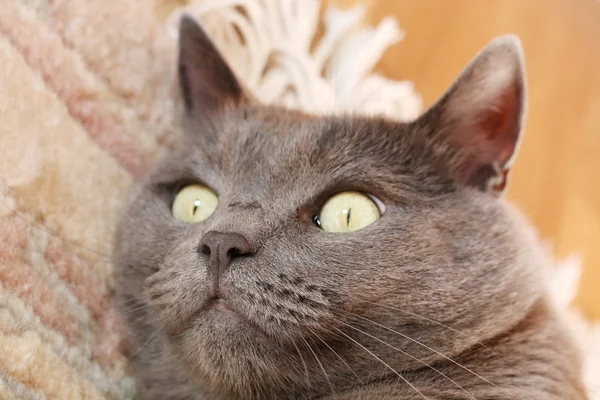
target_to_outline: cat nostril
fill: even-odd
[[[233,247],[235,248],[232,248],[227,251],[227,255],[231,258],[239,257],[240,256],[245,254],[247,253],[241,250],[242,249],[237,248]]]
[[[223,233],[215,231],[208,231],[202,238],[196,251],[205,255],[207,259],[207,272],[212,275],[213,283],[213,292],[218,295],[221,277],[228,268],[234,259],[243,256],[252,254],[252,247],[246,238],[237,233]]]
[[[220,262],[224,262],[224,258],[231,259],[252,254],[252,249],[249,243],[242,235],[235,233],[223,233],[212,231],[208,231],[203,237],[197,249],[199,253],[213,257]]]

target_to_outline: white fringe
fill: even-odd
[[[239,77],[260,101],[298,109],[317,114],[328,114],[341,111],[363,114],[378,114],[403,121],[417,118],[423,103],[410,81],[394,81],[371,72],[373,68],[388,47],[402,39],[403,33],[393,18],[385,18],[375,28],[361,27],[365,7],[359,6],[343,11],[333,7],[326,10],[323,20],[324,33],[316,44],[312,45],[316,35],[320,6],[319,0],[189,0],[187,5],[176,9],[167,20],[167,28],[172,37],[176,40],[179,17],[184,12],[196,17],[210,34]],[[576,294],[581,272],[581,260],[575,256],[558,263],[555,276],[550,285],[550,290],[557,307],[563,311],[586,355],[585,364],[585,378],[592,400],[600,400],[600,324],[593,325],[586,321],[578,311],[569,308]]]
[[[385,18],[376,28],[360,28],[365,8],[360,6],[344,11],[330,7],[325,13],[323,21],[324,33],[321,39],[313,46],[319,19],[320,2],[316,0],[196,0],[174,11],[167,20],[168,32],[176,39],[179,16],[184,12],[196,17],[211,35],[222,53],[240,78],[260,101],[270,104],[277,104],[317,114],[328,114],[341,111],[365,114],[378,114],[404,121],[416,118],[421,110],[421,100],[410,81],[394,81],[370,72],[389,46],[402,39],[403,33],[393,18]]]
[[[573,255],[557,263],[553,278],[550,284],[550,292],[558,310],[562,311],[565,319],[568,323],[581,349],[584,356],[584,380],[590,396],[590,400],[600,400],[600,323],[591,323],[584,317],[580,311],[571,307],[571,305],[576,296],[582,271],[582,259],[577,255]]]

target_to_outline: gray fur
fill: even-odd
[[[119,229],[116,251],[118,263],[118,293],[129,330],[131,364],[141,399],[534,399],[586,399],[580,379],[580,358],[546,297],[543,272],[547,264],[533,229],[500,195],[519,140],[525,89],[518,41],[510,36],[496,40],[472,63],[445,96],[417,121],[405,124],[376,117],[342,116],[319,117],[257,104],[248,97],[200,28],[189,17],[182,20],[180,71],[182,88],[186,97],[186,130],[176,150],[158,163],[134,189]],[[311,220],[329,195],[348,189],[364,191],[381,199],[387,209],[381,219],[359,231],[340,235],[323,232]],[[253,255],[234,259],[220,279],[220,294],[235,313],[205,307],[212,296],[207,261],[197,250],[204,234],[210,231],[242,234],[253,250]],[[179,187],[190,182],[203,182],[220,196],[217,212],[203,223],[188,226],[171,218],[170,204]]]

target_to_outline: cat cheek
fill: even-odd
[[[172,333],[180,329],[179,324],[176,322],[181,318],[178,318],[177,312],[173,305],[172,301],[176,295],[172,286],[169,282],[169,274],[161,273],[162,271],[155,274],[146,279],[143,294],[147,303],[156,311],[161,322],[163,322],[168,333]]]
[[[198,281],[198,275],[194,276],[184,269],[169,268],[165,268],[146,279],[144,287],[144,295],[147,301],[156,311],[160,321],[164,326],[165,331],[170,335],[175,336],[181,334],[189,324],[191,318],[203,304],[206,297],[206,291],[202,291],[203,284]]]

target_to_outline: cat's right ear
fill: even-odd
[[[235,106],[246,102],[248,98],[233,72],[203,28],[190,15],[183,15],[180,20],[179,39],[179,83],[187,112],[209,112],[225,106]]]
[[[417,124],[426,126],[433,141],[440,144],[439,151],[451,159],[449,169],[452,175],[459,183],[486,191],[502,194],[505,190],[510,167],[519,146],[525,109],[525,81],[522,49],[518,37],[507,35],[493,41],[479,53],[450,88],[435,105],[418,120]]]

